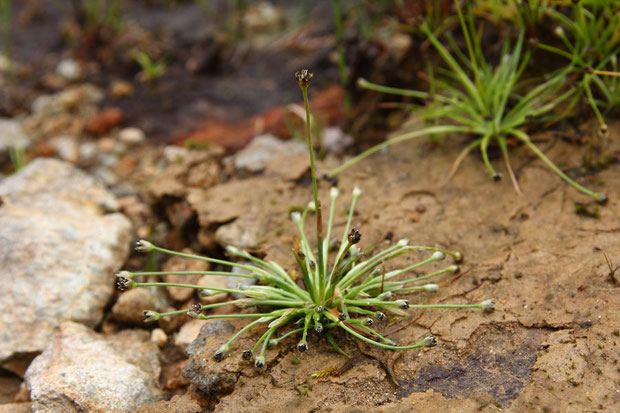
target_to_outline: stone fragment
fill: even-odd
[[[259,248],[261,234],[264,234],[265,228],[264,222],[255,219],[255,217],[248,215],[243,215],[232,222],[221,226],[215,231],[215,239],[220,245],[225,247],[231,245],[241,249],[250,250],[255,250]]]
[[[256,284],[257,280],[252,278],[238,277],[227,277],[228,288],[237,288],[241,285],[242,286],[250,286]],[[239,268],[235,266],[232,270],[233,273],[240,274],[250,274],[250,272],[244,269]],[[245,297],[245,295],[238,293],[232,293],[231,296],[237,299]],[[249,262],[243,263],[247,265],[253,265]]]
[[[157,329],[152,330],[150,338],[151,342],[155,343],[160,348],[165,346],[167,342],[168,337],[164,330],[160,328],[155,328]]]
[[[208,271],[210,267],[209,263],[205,261],[173,256],[166,263],[163,267],[163,271],[169,272],[182,271],[193,271],[197,272],[202,271]],[[196,290],[188,288],[176,287],[165,287],[173,301],[182,302],[186,301],[196,294]],[[201,277],[201,275],[175,275],[167,275],[164,277],[165,281],[171,283],[194,284],[198,284],[198,281]],[[181,252],[189,254],[195,254],[194,252],[188,249],[186,249]]]
[[[156,310],[156,300],[151,289],[149,288],[136,288],[122,293],[114,305],[111,311],[114,319],[122,323],[128,323],[138,325],[144,325],[144,310]]]
[[[203,320],[191,319],[183,325],[179,331],[175,336],[175,345],[181,348],[185,349],[194,340],[198,337],[202,327],[206,322]]]
[[[32,411],[44,413],[51,412],[134,412],[144,404],[151,403],[161,399],[161,392],[158,386],[158,379],[160,372],[159,351],[156,345],[150,341],[148,332],[139,330],[126,330],[112,336],[106,337],[95,333],[83,325],[72,322],[66,322],[61,325],[59,334],[52,341],[42,354],[34,360],[25,375],[26,384],[30,390],[33,407]]]
[[[73,59],[62,59],[58,64],[56,68],[56,74],[68,81],[74,81],[79,79],[82,75],[82,71],[80,65]]]
[[[19,122],[12,119],[0,118],[0,162],[6,162],[9,158],[9,152],[11,148],[16,148],[27,149],[31,143],[31,139],[23,132]]]
[[[85,129],[88,133],[95,135],[102,135],[108,132],[110,129],[119,125],[123,122],[123,114],[121,110],[117,108],[110,107],[104,109],[100,112],[90,117],[86,122]]]
[[[228,288],[227,277],[224,276],[206,275],[200,278],[197,283],[199,285],[204,285],[205,287],[220,288]],[[225,301],[229,295],[226,293],[218,293],[213,295],[208,296],[204,296],[200,295],[200,299],[203,304],[211,304]]]
[[[130,145],[137,145],[142,143],[146,140],[146,136],[144,132],[140,129],[135,127],[128,127],[120,130],[118,135],[121,142]]]
[[[112,295],[114,286],[113,275],[126,260],[130,240],[131,224],[123,215],[115,212],[118,208],[115,197],[93,178],[69,164],[58,160],[38,158],[32,161],[18,173],[0,182],[0,246],[0,281],[4,286],[0,291],[0,363],[17,374],[23,374],[23,365],[20,360],[27,362],[47,345],[51,336],[64,320],[74,320],[94,328],[101,320],[103,309]]]
[[[190,380],[197,388],[209,395],[224,394],[232,392],[239,377],[237,373],[219,372],[212,371],[213,363],[217,363],[213,360],[213,353],[219,345],[225,342],[235,330],[232,324],[228,320],[218,319],[206,321],[202,327],[198,336],[186,349],[189,358],[182,371],[183,376]]]
[[[309,166],[307,152],[307,148],[303,143],[293,140],[281,140],[273,135],[259,135],[252,140],[249,145],[237,153],[234,158],[234,165],[238,172],[249,174],[256,174],[264,171],[268,174],[281,176],[288,180],[294,180],[298,178],[306,171]]]
[[[160,401],[151,405],[143,405],[137,413],[160,413],[164,412],[175,413],[199,413],[203,411],[199,403],[195,401],[188,395],[176,395],[169,401]]]

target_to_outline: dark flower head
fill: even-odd
[[[301,69],[303,70],[295,72],[295,77],[298,83],[301,88],[307,88],[309,85],[314,75],[306,69]]]
[[[354,227],[348,235],[348,241],[353,245],[354,245],[360,242],[361,238],[361,236],[360,232],[356,229]]]
[[[151,243],[145,240],[140,240],[136,242],[136,245],[135,250],[139,252],[148,252],[153,251],[154,247]]]
[[[229,345],[225,344],[223,345],[217,349],[214,355],[214,359],[219,362],[223,360],[228,354],[229,350]]]
[[[200,304],[193,304],[188,311],[188,315],[193,318],[199,318],[202,312],[202,305]]]
[[[482,310],[486,312],[492,312],[495,310],[495,306],[494,301],[493,299],[483,301],[480,305]]]
[[[437,342],[434,336],[426,336],[422,341],[423,346],[426,347],[432,347],[437,345]]]
[[[146,322],[151,322],[159,320],[161,317],[160,313],[153,311],[149,310],[145,310],[144,313],[144,317],[143,321]]]
[[[118,274],[117,273],[116,280],[116,285],[117,289],[121,291],[125,291],[133,288],[136,286],[136,282],[131,279],[122,276]]]

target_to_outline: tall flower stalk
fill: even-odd
[[[251,320],[213,353],[215,360],[220,361],[230,353],[236,340],[260,325],[267,325],[252,347],[244,350],[241,357],[246,360],[254,359],[256,368],[264,367],[266,349],[294,337],[298,339],[296,347],[300,352],[307,351],[310,333],[325,339],[328,344],[341,353],[346,354],[339,346],[335,333],[339,330],[357,339],[385,349],[400,350],[434,346],[437,342],[431,335],[412,343],[398,344],[378,331],[377,326],[387,321],[389,315],[404,316],[409,308],[467,308],[494,311],[493,300],[467,304],[412,304],[408,298],[413,293],[438,291],[446,282],[432,282],[444,275],[455,274],[460,270],[457,264],[462,258],[461,253],[433,247],[411,245],[405,238],[368,258],[359,247],[362,235],[352,224],[355,208],[362,191],[356,187],[353,191],[344,231],[336,254],[329,263],[328,254],[339,190],[334,186],[330,191],[330,204],[325,238],[323,228],[309,121],[308,88],[313,76],[308,70],[296,72],[296,79],[302,91],[306,108],[308,141],[314,200],[300,212],[292,212],[291,218],[299,233],[299,237],[294,238],[292,250],[303,284],[298,283],[292,271],[288,271],[273,261],[265,261],[233,246],[226,249],[231,261],[178,252],[159,247],[147,241],[138,241],[137,250],[143,252],[157,252],[180,257],[205,261],[224,268],[240,268],[247,273],[241,275],[225,271],[137,272],[120,271],[117,275],[117,287],[122,290],[141,287],[170,286],[196,289],[203,296],[225,293],[241,294],[242,298],[215,304],[195,304],[191,308],[163,313],[145,310],[145,321],[152,322],[164,317],[186,314],[196,319],[241,318]],[[257,285],[240,285],[235,288],[217,288],[205,285],[144,281],[138,281],[142,276],[157,277],[171,274],[184,275],[238,276],[255,280]],[[426,252],[426,257],[408,267],[385,272],[386,261],[411,252]],[[306,219],[312,211],[316,212],[317,247],[312,249],[305,232]],[[261,308],[261,312],[246,311],[232,314],[208,314],[209,309],[232,304],[245,309]],[[440,269],[417,275],[427,265],[444,260],[449,255],[455,263]],[[237,263],[232,259],[241,259],[252,264]]]

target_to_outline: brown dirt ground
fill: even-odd
[[[259,372],[241,360],[240,352],[256,340],[258,332],[238,341],[233,354],[220,364],[211,358],[222,339],[209,336],[202,351],[205,368],[213,372],[226,372],[238,381],[232,393],[222,396],[215,412],[261,411],[337,412],[480,411],[531,411],[554,412],[612,411],[620,410],[620,311],[620,288],[610,281],[603,251],[620,264],[620,165],[616,162],[598,173],[594,183],[578,178],[585,186],[608,193],[609,202],[598,210],[600,219],[576,215],[574,203],[591,201],[571,188],[524,148],[512,149],[511,156],[524,196],[517,196],[508,179],[493,183],[478,157],[470,154],[450,183],[444,180],[462,145],[450,144],[463,138],[453,137],[434,147],[426,141],[404,143],[376,155],[339,176],[341,195],[337,208],[335,233],[339,238],[354,185],[363,188],[354,222],[363,234],[362,248],[392,232],[395,240],[408,237],[413,244],[441,246],[464,253],[463,277],[433,295],[427,292],[409,299],[415,303],[450,302],[477,302],[492,297],[496,299],[496,312],[488,314],[473,310],[443,310],[411,311],[407,317],[391,319],[383,332],[397,330],[390,337],[401,343],[411,343],[432,332],[440,344],[430,349],[395,352],[359,347],[345,339],[341,342],[354,359],[348,362],[343,356],[328,352],[322,343],[313,341],[305,354],[294,351],[295,340],[267,353],[267,369]],[[231,182],[206,191],[197,190],[188,197],[203,225],[233,220],[242,225],[254,226],[268,259],[274,259],[290,270],[295,267],[288,253],[294,233],[286,212],[291,205],[303,205],[311,199],[310,185],[283,180],[277,173]],[[538,136],[547,155],[561,167],[581,165],[584,148]],[[614,123],[604,153],[618,153],[620,124]],[[338,166],[338,160],[327,159],[318,170]],[[400,257],[389,265],[397,268],[413,258]],[[328,200],[328,184],[321,183],[321,199]],[[219,214],[217,206],[226,205],[226,198],[235,205]],[[316,380],[310,375],[322,370],[332,373]],[[576,167],[568,170],[571,175],[584,174]],[[496,168],[504,165],[497,159]]]

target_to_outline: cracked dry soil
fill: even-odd
[[[477,302],[493,296],[497,309],[492,315],[473,310],[438,310],[412,311],[404,318],[392,318],[381,330],[400,343],[412,343],[430,332],[439,339],[437,348],[399,352],[368,348],[341,337],[341,342],[351,359],[327,351],[323,343],[314,338],[307,353],[297,353],[294,340],[267,352],[267,369],[259,372],[241,359],[240,350],[252,343],[258,333],[240,339],[231,356],[219,364],[212,360],[213,351],[228,337],[208,336],[187,362],[206,379],[222,373],[226,383],[214,408],[218,412],[258,411],[339,412],[477,411],[548,412],[616,411],[620,408],[620,288],[610,281],[602,251],[620,263],[620,166],[617,161],[596,174],[596,183],[577,178],[589,187],[608,193],[609,203],[599,209],[600,219],[576,215],[575,202],[591,202],[566,184],[524,148],[513,148],[510,156],[524,194],[518,197],[507,178],[493,183],[480,160],[471,154],[448,184],[444,179],[461,146],[451,144],[452,136],[433,148],[426,140],[400,144],[370,158],[340,175],[336,235],[343,228],[351,190],[356,185],[363,189],[354,222],[363,234],[363,248],[393,233],[393,241],[408,237],[413,244],[442,246],[464,253],[463,276],[436,293],[423,293],[408,297],[413,302]],[[228,197],[226,186],[234,186],[235,212],[224,221],[242,224],[252,222],[261,242],[261,252],[290,269],[295,268],[288,252],[294,233],[286,212],[291,205],[303,205],[311,199],[311,189],[304,180],[286,181],[273,174],[220,185],[219,197]],[[584,148],[542,137],[538,144],[560,167],[581,165]],[[210,206],[222,201],[198,192],[189,197],[203,224],[211,224],[214,211]],[[613,139],[620,131],[620,123],[613,124],[604,153],[618,154],[620,142]],[[318,166],[320,172],[336,166],[339,162],[329,158]],[[386,270],[406,264],[407,256],[394,260]],[[321,199],[328,199],[328,183],[321,182]],[[253,190],[239,192],[239,184]],[[579,168],[568,170],[574,178]],[[310,377],[321,370],[322,378]]]

